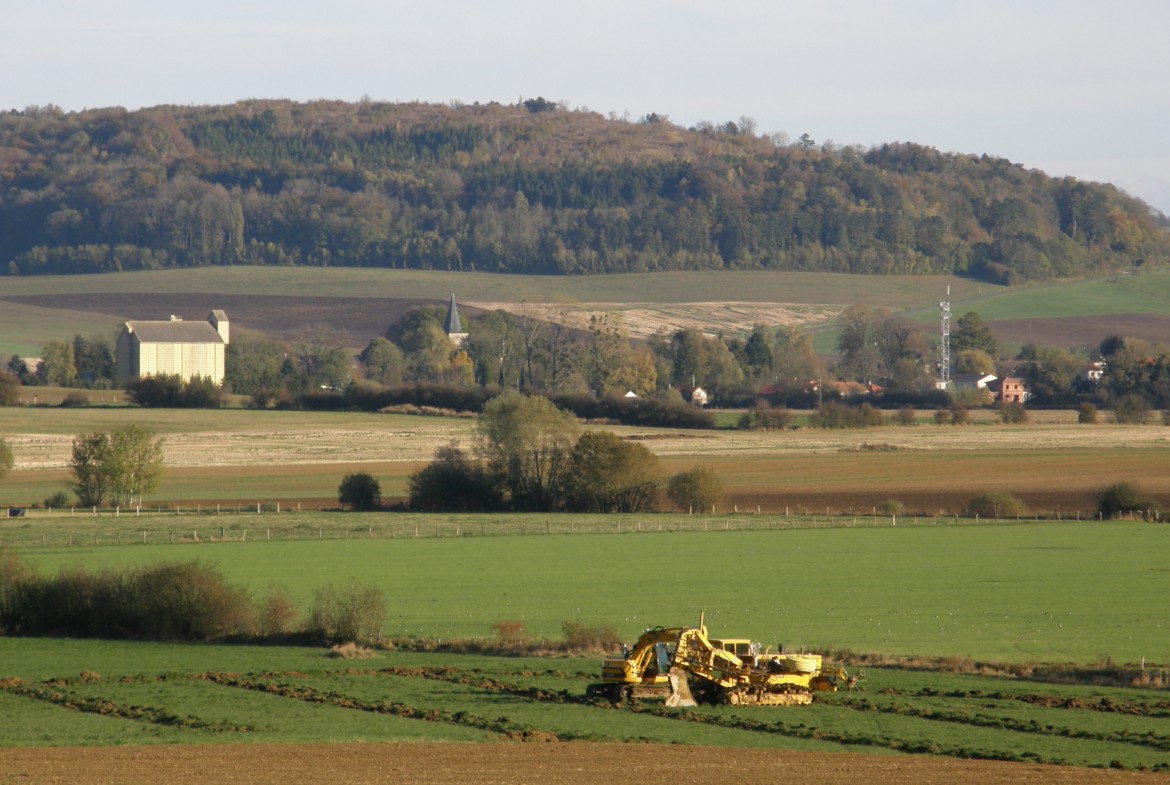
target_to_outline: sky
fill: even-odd
[[[536,96],[633,120],[654,111],[681,125],[752,118],[759,133],[808,134],[819,143],[868,146],[894,141],[913,142],[952,152],[994,155],[1055,175],[1111,183],[1170,215],[1170,15],[1168,0],[987,0],[959,3],[942,0],[593,0],[573,4],[549,0],[381,0],[107,0],[0,0],[0,111],[53,104],[71,112],[92,107],[223,104],[253,98],[512,103]]]

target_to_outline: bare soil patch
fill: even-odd
[[[1010,344],[1034,344],[1073,348],[1086,347],[1095,347],[1105,338],[1111,335],[1119,335],[1163,344],[1170,333],[1170,316],[1150,314],[1112,314],[1110,315],[988,321],[988,325],[1000,342]]]
[[[322,325],[345,346],[360,348],[394,324],[408,311],[427,305],[446,306],[446,300],[362,298],[358,297],[313,297],[212,294],[195,292],[187,294],[150,294],[110,293],[37,295],[3,298],[3,300],[62,310],[109,314],[112,325],[124,320],[163,320],[174,314],[186,320],[204,320],[212,309],[224,309],[233,326],[260,332],[279,340],[296,341],[310,325]],[[460,304],[466,316],[478,315],[478,310]]]
[[[931,783],[945,782],[954,785],[1039,782],[1068,784],[1147,782],[1150,776],[1137,773],[944,758],[691,747],[638,744],[555,743],[465,745],[420,743],[408,744],[245,745],[11,749],[0,750],[0,768],[6,781],[23,785],[110,785],[114,783],[149,782],[158,785],[199,782],[281,785],[308,782],[386,783],[417,785],[462,782],[489,785],[611,785],[616,782],[633,782],[645,785],[703,782],[771,783],[789,781],[829,785]]]

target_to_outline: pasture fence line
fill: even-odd
[[[203,523],[212,513],[195,513],[183,527],[169,522],[173,516],[152,516],[139,525],[123,511],[110,513],[85,526],[72,526],[69,515],[40,525],[24,519],[16,526],[0,524],[0,547],[39,548],[329,541],[346,540],[406,540],[528,536],[603,535],[623,536],[707,532],[783,531],[825,529],[1059,524],[1078,520],[1070,515],[1059,518],[1027,517],[994,520],[953,516],[818,515],[785,515],[731,514],[721,516],[657,513],[637,516],[613,515],[496,515],[467,519],[398,519],[398,513],[364,514],[359,525],[345,520],[349,514],[317,515],[302,521],[287,512],[275,516],[280,504],[274,504],[271,515],[251,512],[235,514],[219,524]]]

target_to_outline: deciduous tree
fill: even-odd
[[[579,432],[579,424],[574,416],[558,409],[544,397],[527,397],[515,392],[507,392],[490,401],[485,407],[477,422],[477,450],[488,466],[489,470],[507,490],[510,503],[515,509],[541,511],[553,509],[559,505],[559,489],[563,487],[562,479]]]
[[[83,433],[74,439],[70,464],[75,480],[73,487],[82,506],[100,506],[107,500],[118,505],[128,505],[156,489],[160,481],[163,465],[162,438],[155,438],[152,431],[137,425],[128,425],[108,433],[98,432]]]
[[[654,476],[657,466],[657,458],[644,445],[628,442],[609,431],[595,431],[582,434],[570,454],[569,471],[565,474],[566,486],[565,496],[570,509],[591,512],[638,512],[650,509],[659,484]]]

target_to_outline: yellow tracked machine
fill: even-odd
[[[601,681],[587,687],[587,696],[618,702],[639,699],[664,699],[668,706],[692,706],[699,702],[741,705],[808,705],[815,691],[836,691],[839,683],[853,687],[857,682],[842,669],[827,674],[823,670],[823,656],[818,654],[761,652],[759,644],[746,639],[710,639],[701,615],[698,627],[658,627],[646,630],[632,647],[624,647],[621,657],[603,659]]]

